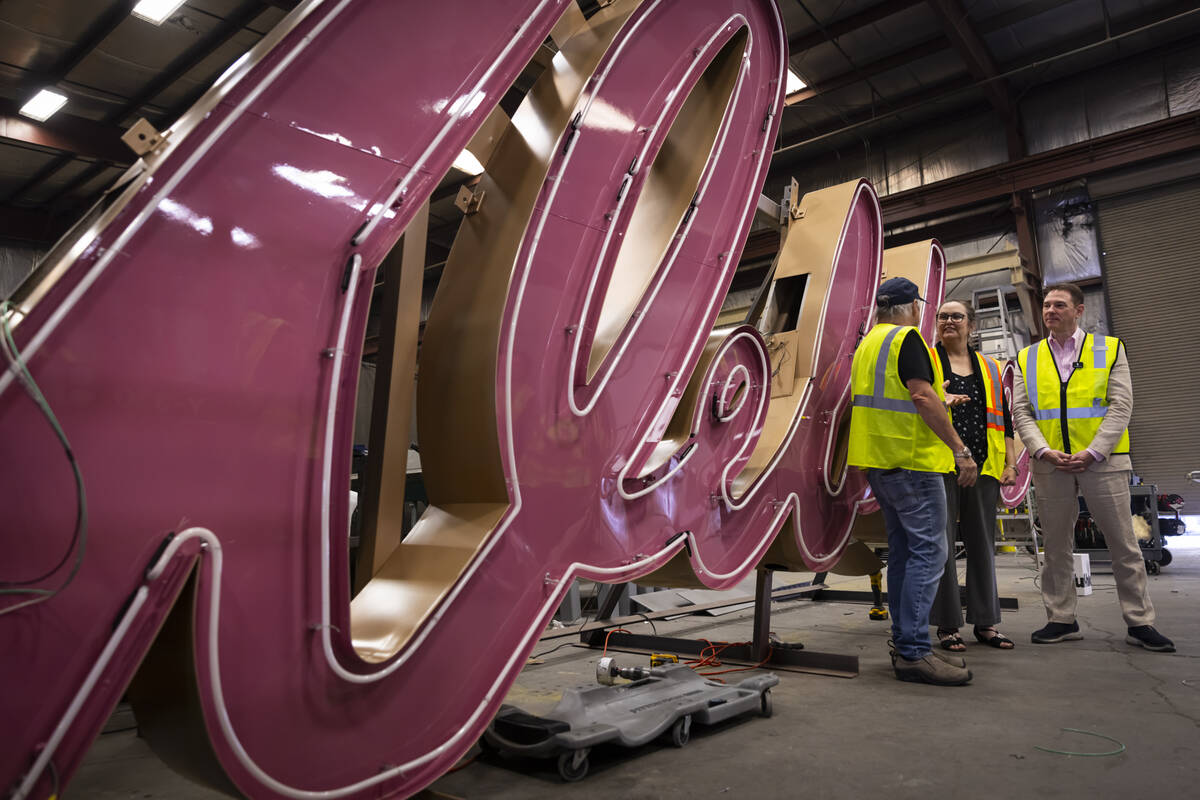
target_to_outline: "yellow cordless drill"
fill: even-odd
[[[870,581],[873,598],[873,605],[869,612],[869,618],[873,620],[887,620],[889,617],[888,610],[883,606],[882,599],[882,572],[876,572],[870,576]]]

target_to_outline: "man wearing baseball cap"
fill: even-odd
[[[939,685],[964,685],[973,677],[961,659],[933,652],[929,635],[930,613],[946,558],[946,500],[943,475],[958,470],[958,484],[972,486],[979,472],[969,449],[955,431],[949,417],[940,364],[917,329],[921,299],[917,285],[899,276],[881,283],[876,296],[877,323],[858,345],[853,359],[851,385],[853,401],[848,450],[848,464],[863,468],[883,513],[888,543],[887,582],[894,648],[893,664],[897,679]]]

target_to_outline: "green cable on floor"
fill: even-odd
[[[1107,752],[1094,753],[1088,752],[1080,752],[1066,751],[1043,747],[1039,745],[1034,745],[1035,749],[1054,754],[1059,754],[1068,756],[1099,757],[1116,755],[1126,751],[1126,746],[1117,739],[1101,734],[1079,729],[1071,728],[1061,728],[1060,730],[1066,732],[1072,732],[1104,739],[1119,745],[1118,749]]]

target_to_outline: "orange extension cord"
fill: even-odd
[[[748,671],[761,667],[770,660],[773,648],[768,647],[768,652],[765,658],[756,664],[749,666],[738,667],[706,672],[700,672],[701,669],[724,666],[719,657],[722,652],[731,646],[750,646],[752,642],[712,642],[706,639],[701,639],[707,646],[702,650],[698,659],[687,660],[683,662],[703,676],[709,677],[742,671]],[[720,682],[725,682],[718,678]]]
[[[768,652],[765,658],[756,664],[749,666],[737,667],[706,672],[699,671],[707,668],[724,666],[719,657],[722,652],[731,646],[750,646],[751,642],[712,642],[706,639],[701,639],[706,645],[697,659],[686,660],[682,662],[702,676],[711,677],[736,672],[753,670],[762,667],[770,660],[773,648],[768,648]],[[632,633],[624,628],[617,628],[610,630],[606,634],[602,657],[606,656],[609,639],[613,633]],[[724,682],[721,678],[716,678],[720,682]]]

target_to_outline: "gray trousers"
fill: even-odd
[[[1047,474],[1034,473],[1033,479],[1043,538],[1045,560],[1041,573],[1042,594],[1049,622],[1074,623],[1077,597],[1073,577],[1074,526],[1079,515],[1077,494],[1082,494],[1093,519],[1103,533],[1111,558],[1118,596],[1126,626],[1153,625],[1155,612],[1148,594],[1145,561],[1133,531],[1127,471],[1087,471],[1076,474],[1056,470]]]
[[[957,484],[955,474],[946,475],[948,557],[931,613],[930,623],[940,628],[957,629],[964,626],[955,557],[956,533],[961,538],[966,550],[967,622],[980,627],[994,626],[1001,621],[1000,606],[996,583],[994,550],[997,505],[1001,486],[996,479],[981,474],[973,487],[962,487]]]

